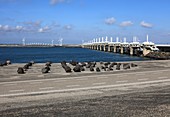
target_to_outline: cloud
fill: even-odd
[[[65,2],[67,0],[50,0],[50,4],[52,5],[56,5],[56,4]]]
[[[105,19],[105,24],[110,25],[114,24],[116,21],[117,20],[113,17]]]
[[[0,26],[0,31],[2,31],[6,32],[11,31],[11,27],[8,25],[3,25],[5,26],[1,25]]]
[[[18,31],[20,31],[24,30],[23,26],[17,26],[14,28]]]
[[[42,21],[29,21],[25,22],[21,22],[24,24],[30,26],[36,27],[40,27],[42,23]]]
[[[123,21],[120,25],[121,27],[125,27],[133,25],[133,22],[129,21]]]
[[[43,33],[49,31],[51,29],[47,26],[44,27],[39,29],[38,30],[39,33]]]
[[[72,26],[70,25],[66,25],[65,24],[64,29],[69,30],[73,29],[72,28]]]
[[[9,25],[5,25],[4,27],[3,25],[3,30],[5,31],[9,31],[10,29]]]
[[[152,28],[153,26],[153,25],[144,21],[143,21],[139,24],[143,27],[148,28]]]

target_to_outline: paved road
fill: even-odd
[[[125,73],[117,74],[103,74],[97,75],[76,77],[64,78],[54,78],[48,79],[32,80],[22,81],[2,82],[0,84],[0,98],[12,96],[17,96],[42,94],[46,94],[62,92],[78,91],[85,90],[98,89],[119,87],[139,85],[145,85],[164,83],[170,84],[170,69],[166,69],[164,70],[146,71]]]

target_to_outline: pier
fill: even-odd
[[[104,37],[100,38],[97,38],[90,41],[86,42],[82,44],[82,48],[86,48],[100,51],[111,52],[124,54],[135,55],[139,55],[146,56],[148,53],[161,50],[162,51],[169,51],[170,49],[170,45],[166,44],[168,45],[160,44],[156,45],[155,43],[151,42],[149,42],[149,38],[147,34],[146,38],[146,42],[140,43],[137,41],[137,37],[133,37],[133,42],[130,43],[126,42],[126,38],[123,38],[123,42],[118,40],[120,40],[120,38],[118,37],[116,37],[116,41],[114,43],[112,37],[110,37],[110,40],[106,35],[105,39]]]

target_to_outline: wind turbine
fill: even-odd
[[[24,47],[25,45],[25,36],[22,40],[22,43]]]
[[[51,41],[51,46],[54,46],[54,40]]]
[[[62,46],[63,38],[61,38],[57,41],[59,41],[59,46]]]

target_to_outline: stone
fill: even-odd
[[[66,72],[67,73],[68,73],[72,72],[71,68],[69,66],[65,66],[65,68],[64,68]]]
[[[108,68],[109,71],[113,71],[113,69],[110,65]]]
[[[72,61],[74,60],[70,61],[70,64],[74,66],[75,66],[79,63],[76,61]]]
[[[34,61],[30,61],[30,63],[35,64],[35,62]]]
[[[100,68],[98,67],[96,67],[96,72],[100,72]]]
[[[131,67],[136,67],[139,66],[133,63],[131,63]]]
[[[12,61],[8,60],[6,62],[7,65],[11,64],[11,62]]]
[[[81,67],[78,65],[76,65],[73,69],[74,72],[81,72],[81,68],[80,70]]]
[[[127,69],[125,70],[130,69],[130,64],[128,63],[124,63],[123,65],[123,69]]]
[[[25,73],[23,68],[21,67],[19,67],[17,71],[18,74],[24,74]]]
[[[27,64],[26,65],[25,64],[23,68],[26,72],[27,69],[29,69],[29,65]]]
[[[94,69],[91,65],[90,70],[90,71],[94,71]]]
[[[80,69],[81,71],[85,71],[85,68],[81,66]]]
[[[86,64],[86,68],[90,68],[91,64],[87,63],[89,64]]]
[[[102,60],[101,62],[100,60],[100,64],[103,64]]]
[[[3,63],[0,63],[1,68],[3,65]]]
[[[50,71],[46,68],[42,68],[41,72],[44,73],[48,73]]]
[[[50,62],[46,62],[46,66],[49,66],[47,67],[51,66],[52,63]]]
[[[118,63],[116,66],[116,70],[120,70],[121,63]]]

